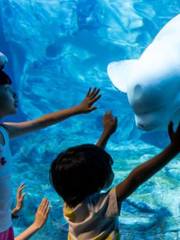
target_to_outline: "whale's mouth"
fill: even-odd
[[[135,118],[136,126],[140,129],[146,131],[148,131],[155,130],[163,128],[165,124],[166,124],[168,120],[166,114],[164,113],[168,111],[166,111],[166,106],[162,105],[155,108],[151,109],[151,111],[144,111],[140,113],[135,113]]]
[[[138,128],[144,130],[145,129],[145,125],[140,123],[138,123],[137,126]]]
[[[160,127],[163,127],[156,124],[152,125],[148,125],[139,123],[137,125],[138,128],[144,131],[151,131],[157,129],[155,130],[162,128]]]

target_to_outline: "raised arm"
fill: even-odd
[[[134,169],[125,180],[118,185],[116,187],[117,197],[119,201],[122,201],[130,195],[141,185],[156,173],[160,170],[172,159],[179,153],[180,149],[180,123],[175,133],[173,130],[173,125],[171,122],[168,127],[168,130],[171,141],[171,144],[164,150],[159,154],[151,159],[142,164]]]
[[[66,119],[72,116],[78,115],[79,114],[88,113],[95,110],[96,108],[93,104],[102,96],[99,94],[100,90],[96,88],[90,89],[92,88],[90,88],[86,96],[82,102],[78,105],[69,109],[59,111],[45,115],[37,119],[30,121],[23,122],[19,123],[15,123],[7,122],[3,124],[4,126],[8,131],[11,138],[13,138],[24,134],[44,128],[57,123]]]
[[[97,143],[95,144],[98,146],[102,148],[105,148],[107,143],[107,142],[112,134],[116,131],[117,127],[117,118],[113,116],[111,112],[106,112],[103,118],[103,131]]]
[[[15,240],[26,240],[33,236],[33,235],[43,227],[47,220],[49,212],[49,204],[48,200],[44,198],[41,202],[41,203],[38,208],[35,217],[35,219],[32,225],[28,228],[25,231],[15,238]]]

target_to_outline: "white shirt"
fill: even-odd
[[[9,136],[6,130],[0,124],[0,133],[3,138],[5,143],[4,144],[0,144],[0,232],[3,232],[9,229],[12,225],[11,210],[12,200],[12,196],[11,177],[12,157],[9,144]]]

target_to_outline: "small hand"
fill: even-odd
[[[113,116],[111,111],[107,112],[106,112],[103,118],[103,122],[104,130],[109,133],[112,134],[116,131],[118,123],[117,117],[115,117]]]
[[[49,211],[49,202],[45,197],[41,202],[38,208],[36,213],[35,218],[33,225],[38,229],[42,228],[43,226],[46,222],[48,217]]]
[[[25,189],[25,184],[21,184],[17,190],[16,199],[16,205],[15,209],[18,211],[20,211],[22,209],[24,200],[25,193],[23,193],[24,187]]]
[[[85,98],[80,104],[79,106],[78,104],[78,109],[80,113],[88,113],[95,110],[96,108],[96,107],[92,105],[101,97],[100,93],[99,95],[100,89],[94,88],[92,89],[90,88]]]
[[[179,124],[176,130],[177,131],[174,131],[173,126],[173,122],[170,122],[168,126],[168,133],[171,140],[172,145],[179,151],[180,151],[180,122]]]

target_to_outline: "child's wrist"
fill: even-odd
[[[11,214],[12,219],[16,219],[19,218],[18,213],[19,212],[13,209],[12,213]]]
[[[174,152],[179,153],[180,151],[180,147],[175,143],[171,142],[170,147]]]
[[[13,215],[16,215],[20,210],[20,208],[16,207],[15,207],[12,212],[13,212]]]
[[[83,113],[83,112],[82,108],[78,105],[74,106],[72,109],[74,114],[79,114]]]
[[[18,206],[16,206],[15,209],[16,211],[20,211],[22,207]]]
[[[103,133],[105,135],[109,136],[113,133],[112,132],[110,129],[106,128],[104,128]]]
[[[33,222],[33,225],[32,223],[31,228],[35,231],[39,230],[40,228],[41,230],[41,226],[37,224],[35,223],[37,222]]]

